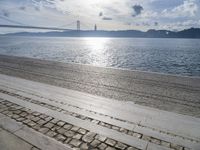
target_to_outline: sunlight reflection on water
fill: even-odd
[[[107,52],[106,54],[106,49],[107,51],[108,47],[110,40],[109,38],[85,38],[84,41],[88,46],[90,50],[90,53],[88,54],[91,59],[92,57],[91,62],[91,64],[100,66],[104,65],[102,66],[108,66],[109,62],[108,63],[108,58],[109,54]]]

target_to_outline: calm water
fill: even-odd
[[[149,71],[156,72],[175,74],[191,76],[200,76],[200,40],[196,39],[147,39],[143,38],[139,39],[135,38],[70,38],[40,37],[0,37],[0,54],[12,55],[17,56],[23,56],[63,62],[72,62],[76,63],[89,64],[97,66],[109,67],[124,68],[135,70]]]

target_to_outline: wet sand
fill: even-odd
[[[41,60],[28,58],[16,57],[0,55],[0,73],[12,76],[20,77],[26,79],[58,86],[70,89],[88,93],[109,98],[125,101],[132,101],[138,104],[151,107],[169,111],[193,116],[200,117],[200,77],[186,77],[154,73],[116,69],[96,67],[87,65],[73,64],[68,64],[50,61]]]

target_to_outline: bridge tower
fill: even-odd
[[[94,30],[95,31],[97,31],[97,25],[95,23]]]
[[[77,20],[77,31],[80,31],[80,20]]]

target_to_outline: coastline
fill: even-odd
[[[200,118],[200,77],[187,77],[172,75],[156,73],[145,72],[139,71],[132,71],[124,69],[103,68],[86,65],[66,63],[55,62],[51,61],[28,58],[10,56],[0,55],[0,73],[3,74],[14,76],[30,80],[66,88],[91,94],[108,98],[120,100],[125,101],[131,101],[142,106],[146,106],[168,111],[192,116]]]

